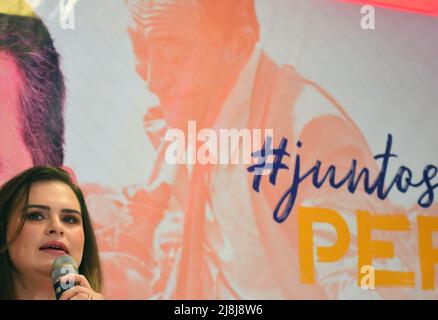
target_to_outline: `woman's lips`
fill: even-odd
[[[66,253],[66,252],[60,249],[54,249],[48,248],[46,249],[40,249],[41,251],[57,256],[65,255]]]
[[[66,245],[61,241],[60,241],[53,240],[48,242],[39,248],[40,250],[44,251],[53,255],[59,256],[60,255],[68,254],[68,250]]]

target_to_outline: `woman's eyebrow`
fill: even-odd
[[[71,209],[65,208],[67,209],[62,209],[61,212],[66,213],[71,213],[81,215],[81,214],[78,210],[72,209]]]
[[[43,210],[50,211],[50,206],[44,205],[34,204],[30,204],[32,205],[29,205],[22,210],[24,210],[28,209],[35,208]],[[80,215],[82,214],[77,210],[68,208],[65,208],[61,210],[61,212],[66,213],[72,213]]]
[[[50,209],[50,207],[45,205],[34,204],[30,204],[30,205],[24,207],[23,210],[34,208],[45,210],[49,211]]]

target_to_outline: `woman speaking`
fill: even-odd
[[[70,256],[78,265],[78,274],[69,274],[61,276],[60,281],[68,277],[75,285],[67,288],[60,296],[60,300],[104,300],[102,293],[103,282],[96,240],[91,221],[83,195],[78,186],[74,184],[68,173],[62,169],[41,166],[31,168],[19,174],[4,184],[0,189],[0,299],[31,300],[36,299],[51,300],[55,299],[55,293],[51,278],[51,271],[54,261],[61,256]]]

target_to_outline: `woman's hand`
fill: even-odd
[[[62,281],[67,281],[70,283],[76,283],[75,286],[67,290],[61,295],[60,300],[103,300],[105,299],[103,295],[94,291],[91,287],[87,279],[83,275],[75,274],[69,274],[59,279]]]

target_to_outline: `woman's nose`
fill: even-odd
[[[56,217],[51,217],[53,218],[48,219],[47,233],[50,234],[62,234],[64,233],[63,228],[63,226],[60,220]]]

